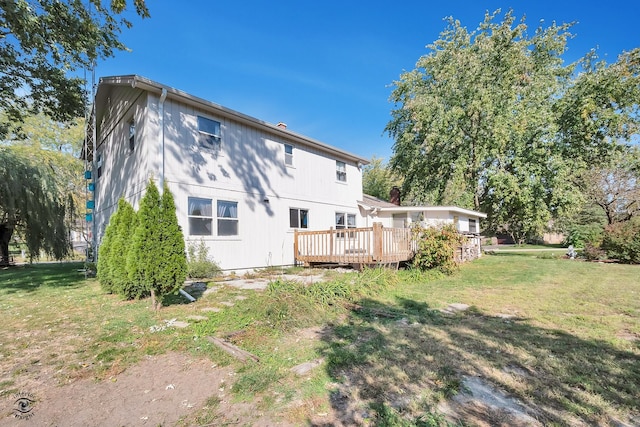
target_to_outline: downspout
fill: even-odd
[[[164,103],[167,96],[167,90],[164,88],[162,88],[162,92],[160,97],[159,106],[159,111],[158,113],[160,121],[161,127],[161,163],[162,161],[161,173],[159,189],[160,194],[162,194],[164,186],[165,174],[165,137],[164,114]]]

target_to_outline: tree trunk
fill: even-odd
[[[152,309],[155,311],[157,311],[156,304],[156,298],[155,291],[152,286],[150,293],[151,291],[151,299]]]
[[[154,311],[158,312],[162,306],[162,302],[161,298],[157,297],[155,290],[152,286],[151,289],[151,301],[152,307]]]
[[[6,224],[0,224],[0,266],[5,266],[9,265],[9,243],[11,239],[13,232],[13,228]]]

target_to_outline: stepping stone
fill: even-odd
[[[450,303],[449,306],[444,309],[440,310],[444,313],[453,314],[466,311],[470,306],[466,304],[460,303]]]
[[[197,321],[201,321],[209,319],[207,318],[209,317],[198,315],[189,315],[191,316],[187,316],[187,319]]]
[[[207,312],[220,312],[221,310],[220,308],[216,307],[205,307],[200,309],[202,310],[200,311]]]
[[[170,326],[180,328],[185,328],[190,324],[187,322],[175,320],[167,325]]]
[[[220,304],[225,306],[230,307],[234,306],[234,303],[233,302],[223,301],[224,302],[220,302]]]
[[[319,366],[324,362],[324,358],[321,358],[308,362],[303,363],[294,367],[289,370],[299,376],[305,375],[315,368]]]

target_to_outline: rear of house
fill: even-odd
[[[225,270],[236,270],[294,263],[293,236],[295,229],[323,229],[365,225],[356,203],[362,196],[362,166],[367,163],[365,159],[288,130],[284,124],[272,125],[186,93],[139,76],[102,77],[97,90],[94,110],[96,133],[93,155],[95,193],[94,228],[98,244],[121,196],[137,207],[149,180],[153,178],[160,187],[165,181],[175,198],[178,219],[188,244],[205,242],[213,259]]]

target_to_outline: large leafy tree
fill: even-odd
[[[24,125],[21,132],[7,134],[1,144],[6,147],[10,147],[18,162],[16,168],[34,167],[39,171],[37,178],[45,180],[39,184],[35,182],[36,176],[31,174],[33,185],[41,185],[53,192],[57,192],[56,200],[65,205],[63,221],[67,235],[71,231],[77,231],[76,238],[83,233],[83,223],[80,218],[86,195],[86,183],[82,176],[83,164],[77,157],[83,138],[83,128],[80,120],[63,123],[55,122],[42,114],[25,117]],[[9,216],[4,220],[8,224],[12,223],[21,224],[16,227],[5,226],[5,233],[11,233],[4,237],[10,240],[15,235],[21,240],[26,240],[27,227],[38,227],[33,222],[35,217],[33,212],[23,210],[29,208],[52,214],[62,211],[43,210],[43,206],[31,204],[12,214],[14,220],[9,220]],[[22,193],[13,191],[0,199],[0,210],[11,211],[10,206],[21,203]],[[20,173],[12,173],[9,168],[5,185],[18,188],[22,185]],[[45,197],[41,203],[45,205],[50,202]],[[32,252],[31,257],[38,257],[38,252]],[[47,218],[48,223],[59,219]],[[45,234],[42,238],[49,238]],[[29,223],[25,222],[28,217]]]
[[[18,234],[26,246],[31,259],[39,257],[42,252],[57,259],[62,259],[70,250],[67,218],[65,213],[67,209],[66,200],[55,178],[55,164],[34,153],[12,146],[0,146],[0,264],[7,264],[9,260],[9,244],[14,233]]]
[[[79,0],[0,0],[0,101],[0,110],[4,112],[4,120],[0,121],[0,136],[23,121],[24,115],[42,111],[56,121],[64,122],[83,115],[85,98],[83,90],[83,80],[71,73],[83,68],[90,68],[96,60],[113,56],[114,51],[126,48],[118,38],[122,27],[130,27],[131,23],[122,17],[127,5],[127,0],[112,0],[108,6],[103,5],[101,0],[90,0],[86,2]],[[133,0],[133,4],[138,15],[144,18],[150,16],[144,0]]]
[[[622,153],[616,155],[606,164],[584,169],[578,176],[578,183],[588,203],[597,206],[606,217],[607,225],[628,221],[635,216],[640,215],[640,150],[636,147],[630,147]]]
[[[531,36],[524,20],[517,22],[511,12],[506,13],[502,22],[498,22],[499,11],[488,15],[475,31],[469,31],[451,17],[439,40],[428,46],[430,52],[419,59],[415,69],[402,74],[390,98],[396,105],[386,130],[395,138],[394,153],[390,163],[393,170],[404,177],[404,193],[413,195],[416,202],[457,203],[464,207],[482,210],[488,214],[487,224],[490,229],[507,231],[518,241],[540,234],[549,221],[580,205],[580,196],[572,179],[576,169],[584,165],[587,153],[593,160],[599,158],[591,148],[596,147],[607,153],[617,144],[614,136],[624,136],[623,132],[614,132],[612,125],[631,130],[632,116],[621,114],[614,104],[597,103],[601,115],[595,124],[604,130],[595,143],[576,144],[583,122],[569,120],[568,115],[582,113],[575,108],[577,101],[585,103],[596,94],[586,82],[577,91],[576,64],[565,66],[562,57],[566,49],[571,24],[538,27]],[[637,86],[635,76],[622,73],[631,68],[633,55],[616,69],[600,65],[591,69],[592,74],[599,76],[608,73],[606,80],[618,83],[602,89],[610,97],[621,93],[620,88]],[[576,102],[562,103],[569,94]]]

